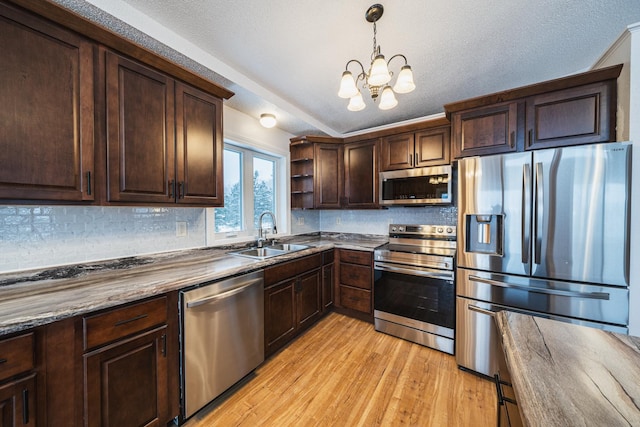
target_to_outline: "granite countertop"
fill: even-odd
[[[562,322],[510,312],[502,311],[495,317],[501,334],[505,356],[523,423],[528,426],[605,426],[640,425],[640,338]]]
[[[310,245],[308,249],[261,260],[234,256],[226,253],[241,247],[217,247],[181,251],[145,256],[13,273],[0,274],[0,335],[16,332],[62,319],[177,290],[195,286],[230,276],[260,269],[274,264],[337,247],[341,248],[372,251],[387,241],[385,236],[356,235],[332,233],[328,235],[304,235],[287,238],[285,242]]]

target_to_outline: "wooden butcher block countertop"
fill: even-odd
[[[497,324],[502,336],[503,348],[523,423],[528,426],[640,426],[640,338],[511,312],[503,311],[496,316]]]

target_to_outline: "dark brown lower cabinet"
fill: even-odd
[[[264,297],[265,299],[265,309],[264,313],[265,319],[265,356],[270,355],[293,338],[296,329],[295,306],[295,281],[289,280],[282,283],[278,284],[265,289]]]
[[[323,253],[322,282],[322,310],[327,311],[331,309],[334,303],[334,293],[335,273],[334,254],[334,250],[324,251]]]
[[[0,426],[5,427],[31,427],[36,426],[36,403],[36,373],[24,378],[19,379],[0,385]]]
[[[505,357],[501,350],[498,355],[498,372],[494,379],[496,384],[497,400],[497,411],[498,427],[522,427],[523,425],[516,400],[515,392],[511,383],[511,377],[507,367]]]
[[[305,330],[317,321],[323,313],[322,296],[322,254],[318,253],[295,260],[275,265],[265,269],[265,291],[264,295],[265,303],[265,357],[269,356],[281,348],[298,334]]]
[[[337,287],[336,306],[347,310],[347,314],[355,315],[360,314],[360,317],[366,320],[372,321],[373,309],[373,297],[372,293],[373,285],[373,260],[371,252],[342,249],[338,249],[338,276]]]
[[[84,358],[86,389],[85,401],[87,426],[119,426],[165,426],[167,419],[167,384],[166,325],[115,343],[86,354]]]

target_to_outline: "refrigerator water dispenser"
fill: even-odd
[[[465,252],[478,253],[502,256],[503,252],[502,237],[503,239],[503,214],[474,214],[465,216],[466,222],[466,233]]]

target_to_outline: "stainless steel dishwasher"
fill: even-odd
[[[181,336],[182,398],[182,411],[185,420],[253,370],[264,361],[264,322],[263,318],[264,306],[264,295],[263,272],[258,271],[247,274],[203,285],[197,288],[180,292],[180,309],[182,332]]]

